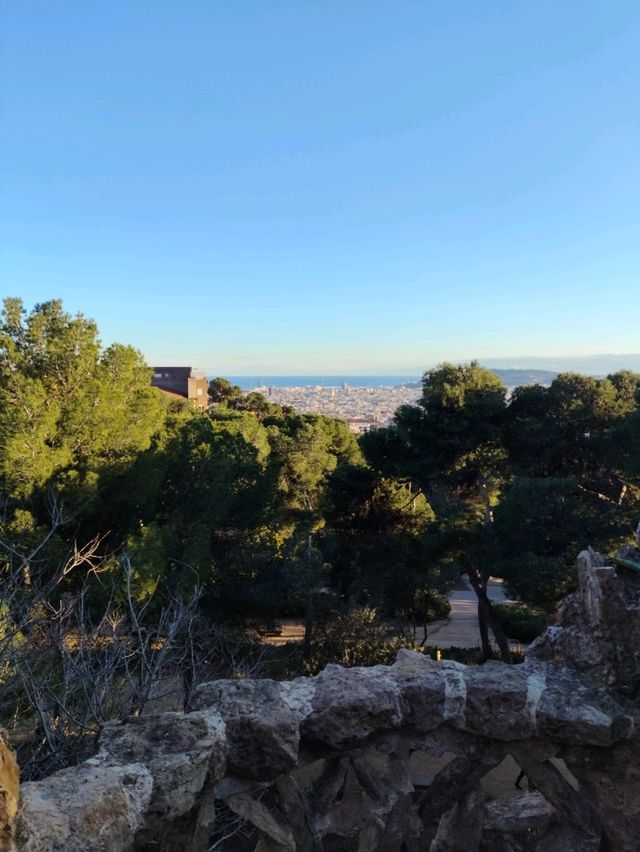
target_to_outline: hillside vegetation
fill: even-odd
[[[118,344],[102,348],[95,322],[67,314],[58,300],[39,305],[27,314],[18,299],[7,299],[0,323],[0,583],[0,721],[22,735],[33,776],[78,759],[91,748],[91,738],[107,718],[140,711],[158,696],[158,683],[171,684],[187,703],[192,685],[202,678],[264,671],[267,663],[258,637],[284,617],[303,618],[307,636],[300,657],[278,662],[281,674],[315,670],[331,660],[352,664],[386,659],[400,641],[389,634],[389,624],[402,636],[446,610],[445,595],[459,575],[466,572],[477,594],[484,656],[492,656],[486,627],[490,624],[508,661],[509,644],[485,591],[490,574],[504,577],[512,594],[543,618],[575,584],[575,553],[593,542],[609,551],[630,538],[640,515],[640,375],[622,371],[603,379],[562,373],[548,386],[518,387],[509,400],[498,376],[474,362],[461,366],[445,364],[424,374],[421,401],[399,409],[391,426],[355,438],[341,421],[274,406],[258,393],[244,396],[222,379],[211,383],[212,406],[205,414],[150,387],[150,371],[137,349]]]

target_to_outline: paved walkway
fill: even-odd
[[[480,646],[480,639],[477,609],[477,599],[475,593],[466,580],[461,580],[457,584],[450,596],[451,612],[449,619],[433,623],[427,627],[427,637],[426,644],[445,648],[454,646],[471,648]],[[497,603],[504,603],[510,601],[506,595],[501,581],[490,580],[488,586],[488,595],[491,601]],[[513,648],[520,648],[519,643],[511,643]],[[421,631],[416,639],[423,640]]]
[[[450,596],[451,612],[448,619],[432,623],[427,628],[427,638],[425,644],[441,648],[456,647],[474,648],[480,646],[480,639],[476,595],[466,580],[462,579],[456,583]],[[301,642],[304,637],[304,624],[297,620],[285,620],[277,622],[281,633],[262,638],[265,644],[281,645],[290,642]],[[497,580],[490,580],[488,587],[488,595],[493,602],[500,603],[508,602],[502,582]],[[421,642],[423,638],[423,630],[419,628],[416,634],[416,641]],[[525,647],[512,641],[511,647],[518,650]]]

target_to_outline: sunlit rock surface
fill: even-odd
[[[10,746],[5,731],[0,728],[0,852],[4,852],[12,848],[13,826],[18,805],[19,789],[19,772],[14,752]]]

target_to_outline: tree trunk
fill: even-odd
[[[497,617],[490,601],[487,596],[488,611],[487,615],[490,626],[500,650],[503,661],[512,665],[513,660],[508,638],[505,633]]]
[[[467,557],[466,561],[469,578],[478,599],[478,610],[483,650],[483,657],[487,654],[482,634],[483,626],[489,625],[494,635],[504,662],[509,663],[513,662],[508,639],[496,617],[490,600],[487,594],[486,587],[487,581]],[[486,659],[491,657],[490,651]]]
[[[311,646],[313,637],[314,619],[314,610],[313,591],[310,591],[307,596],[305,611],[305,629],[303,645],[303,657],[305,660],[309,659],[311,652]]]
[[[316,583],[311,581],[311,588],[307,591],[305,610],[305,631],[303,645],[303,659],[308,660],[311,654],[311,646],[312,642],[315,616],[314,598],[316,591]],[[307,537],[307,558],[308,564],[312,571],[313,559],[313,534],[309,533]]]
[[[489,636],[488,623],[486,609],[482,600],[478,597],[478,603],[477,607],[482,653],[482,660],[485,662],[493,658],[493,651],[491,645]]]

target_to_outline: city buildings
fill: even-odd
[[[422,392],[421,386],[401,385],[377,387],[351,386],[344,383],[339,387],[326,387],[319,385],[314,385],[291,387],[259,387],[254,389],[268,397],[269,401],[293,408],[300,413],[310,413],[327,415],[345,421],[352,432],[361,433],[387,425],[392,421],[395,411],[402,405],[415,405]]]

